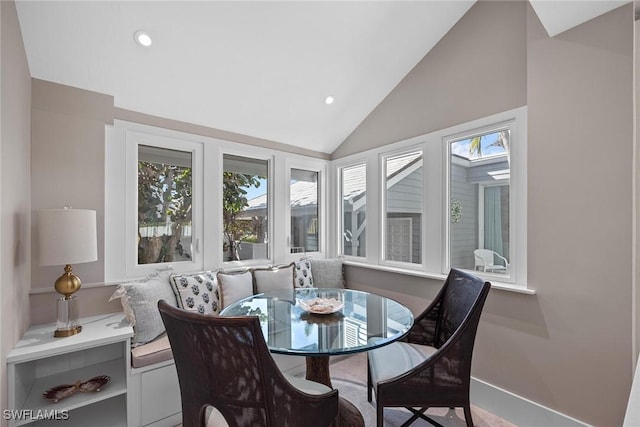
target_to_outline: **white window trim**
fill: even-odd
[[[116,119],[113,126],[107,126],[105,134],[106,140],[105,156],[106,160],[105,221],[105,281],[110,282],[120,282],[143,277],[160,270],[170,269],[188,272],[223,268],[228,270],[288,262],[301,257],[288,253],[286,237],[291,230],[286,228],[285,221],[275,221],[274,218],[289,218],[288,191],[289,184],[287,166],[320,171],[320,199],[322,221],[320,230],[321,252],[314,252],[313,257],[325,257],[330,255],[330,241],[327,236],[331,229],[328,200],[327,196],[330,176],[327,172],[329,161],[281,151],[239,143]],[[190,144],[200,145],[199,160],[194,163],[194,195],[197,187],[199,196],[199,207],[194,206],[194,222],[199,221],[200,226],[194,229],[194,247],[197,238],[202,259],[187,266],[185,262],[148,265],[144,268],[127,268],[127,262],[137,264],[137,249],[127,257],[125,249],[127,245],[128,222],[133,222],[133,237],[137,226],[137,210],[130,214],[126,204],[137,206],[137,201],[133,202],[133,195],[127,196],[127,191],[135,192],[137,198],[137,150],[135,160],[130,160],[132,153],[127,154],[126,132],[135,132],[148,135],[154,141],[150,145],[164,138],[178,144],[174,149],[183,150]],[[224,262],[221,242],[223,236],[221,203],[222,199],[222,179],[223,153],[270,161],[269,198],[272,218],[269,222],[269,259],[234,262]],[[133,186],[128,182],[135,177]]]
[[[321,258],[325,257],[329,247],[327,239],[329,235],[327,192],[327,162],[308,159],[286,157],[285,168],[286,173],[285,180],[286,187],[285,198],[286,211],[285,216],[286,243],[284,253],[281,255],[289,262],[300,259],[300,257],[317,257]],[[319,251],[292,254],[290,251],[292,238],[291,233],[291,208],[290,191],[291,169],[299,169],[318,173],[318,227],[319,225],[318,241]]]
[[[342,253],[341,184],[341,168],[367,163],[367,257],[344,256],[346,264],[436,279],[444,278],[449,270],[448,261],[448,157],[446,141],[454,136],[475,133],[484,128],[495,128],[497,124],[513,121],[511,140],[511,163],[518,166],[512,169],[510,177],[512,205],[511,220],[514,254],[511,261],[514,268],[511,272],[512,281],[504,281],[503,277],[493,274],[477,274],[491,281],[494,288],[534,295],[534,290],[527,288],[527,257],[526,238],[527,216],[527,180],[526,159],[527,107],[525,106],[448,128],[351,155],[331,162],[332,175],[335,179],[330,192],[330,200],[337,205],[332,209],[337,219],[332,237],[336,240],[334,245],[337,255]],[[429,236],[423,240],[423,265],[417,269],[407,268],[406,263],[400,266],[381,263],[381,214],[382,168],[378,156],[422,146],[425,185],[424,189],[423,236]]]
[[[150,274],[160,269],[166,268],[170,265],[174,271],[179,272],[198,270],[203,268],[203,254],[201,246],[203,234],[202,208],[199,206],[202,202],[202,173],[203,149],[202,144],[186,140],[150,134],[137,131],[127,130],[125,134],[126,144],[125,178],[126,182],[125,201],[126,216],[127,220],[125,226],[126,233],[125,242],[125,273],[127,277],[136,277]],[[168,263],[138,264],[137,259],[137,237],[138,220],[137,216],[138,202],[137,184],[138,180],[138,147],[141,145],[151,146],[176,150],[192,153],[192,178],[193,182],[192,193],[192,260]]]
[[[368,159],[359,157],[345,163],[337,163],[332,166],[336,182],[332,187],[330,199],[335,203],[335,219],[334,228],[335,232],[331,234],[335,238],[334,247],[334,253],[342,257],[347,260],[353,260],[357,262],[361,262],[368,259],[370,251],[368,230],[371,225],[371,219],[369,214],[370,192],[369,178],[370,168]],[[366,238],[365,256],[344,255],[343,238],[344,221],[343,204],[342,180],[343,170],[364,165],[366,177],[365,192],[366,190],[367,219],[365,233]]]
[[[220,244],[220,266],[227,269],[257,266],[274,263],[274,232],[275,228],[274,219],[278,217],[274,212],[275,176],[275,157],[273,153],[268,151],[256,150],[250,153],[236,148],[232,148],[222,147],[220,151],[218,173],[218,180],[220,189],[222,189],[223,182],[224,162],[224,155],[232,155],[252,159],[263,160],[268,162],[267,196],[268,235],[267,248],[267,258],[236,261],[225,261],[222,249],[222,245]],[[220,233],[220,242],[224,240],[224,230],[222,210],[223,203],[223,195],[221,190],[217,200],[217,213],[219,221]]]
[[[527,175],[526,168],[526,106],[521,108],[498,114],[454,127],[442,132],[442,142],[445,168],[443,177],[445,188],[443,203],[444,213],[443,239],[445,244],[443,262],[443,272],[448,271],[451,266],[449,261],[450,251],[449,240],[450,226],[448,204],[450,188],[450,155],[451,141],[465,139],[482,134],[492,133],[506,128],[510,129],[510,162],[517,167],[510,167],[510,246],[512,253],[510,260],[509,275],[471,271],[474,274],[507,288],[527,289],[526,259],[526,179]]]

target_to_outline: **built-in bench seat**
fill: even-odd
[[[174,359],[169,342],[168,337],[165,335],[153,341],[143,345],[135,347],[131,349],[131,366],[134,368],[141,368],[147,366]]]
[[[114,296],[121,298],[123,309],[134,325],[134,338],[132,342],[127,399],[129,427],[145,426],[172,427],[181,423],[181,401],[177,375],[170,345],[157,309],[157,301],[161,299],[174,302],[178,307],[207,314],[216,314],[225,306],[245,296],[287,286],[296,287],[344,287],[343,265],[341,259],[302,260],[286,266],[254,269],[242,272],[227,273],[214,271],[175,275],[163,273],[143,281],[123,284]],[[274,359],[282,371],[294,375],[303,372],[305,364],[304,357],[274,355]],[[250,286],[246,280],[247,271],[251,273]],[[195,295],[190,291],[194,286],[200,286]],[[201,298],[208,291],[213,298]]]

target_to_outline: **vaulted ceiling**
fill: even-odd
[[[330,154],[387,95],[473,5],[475,0],[439,1],[174,1],[25,1],[17,1],[19,20],[32,77],[111,95],[117,107],[275,141]],[[531,4],[551,37],[629,1],[566,1],[530,0]],[[149,48],[142,47],[134,41],[134,32],[145,30],[154,41]],[[335,99],[330,105],[324,102],[329,95]]]

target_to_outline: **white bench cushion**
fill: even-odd
[[[131,349],[131,359],[132,367],[138,368],[173,359],[172,352],[167,335],[159,338],[146,344]]]
[[[426,360],[438,350],[434,347],[408,343],[404,342],[395,342],[385,346],[371,350],[368,353],[372,383],[375,387],[378,382],[384,381],[405,373]],[[369,341],[374,340],[378,341],[381,339],[373,337]]]

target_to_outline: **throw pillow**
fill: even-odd
[[[294,273],[294,287],[299,288],[309,288],[314,287],[314,283],[312,274],[311,269],[311,259],[307,258],[295,262],[294,265],[295,266]]]
[[[272,290],[287,289],[294,289],[294,263],[290,264],[285,266],[278,266],[270,268],[258,268],[252,270],[256,293],[264,293]]]
[[[138,344],[143,344],[153,340],[164,333],[165,329],[157,307],[158,301],[162,299],[175,306],[176,304],[176,299],[169,283],[169,272],[163,272],[145,280],[125,283],[121,284],[110,299],[110,301],[119,297],[125,313],[134,330],[134,336],[131,343]]]
[[[220,302],[220,309],[223,309],[227,306],[239,300],[253,295],[253,281],[251,271],[243,271],[230,273],[218,272],[217,276],[218,282]]]
[[[325,288],[344,288],[344,280],[342,259],[338,258],[330,258],[328,259],[313,259],[311,262],[311,271],[315,282],[315,286]]]
[[[217,314],[220,309],[220,299],[216,271],[206,271],[202,272],[174,275],[171,276],[171,283],[179,307],[185,310],[199,313],[200,314]]]

